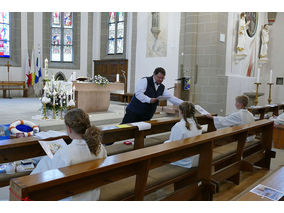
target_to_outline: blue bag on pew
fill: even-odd
[[[0,123],[0,140],[10,139],[9,138],[9,126],[11,125],[7,124],[1,125]]]

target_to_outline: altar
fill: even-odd
[[[88,113],[95,112],[107,112],[110,104],[110,92],[112,91],[116,91],[123,90],[124,88],[124,83],[120,83],[112,82],[106,85],[101,85],[89,82],[73,82],[73,87],[75,87],[75,107],[83,109],[84,111]]]

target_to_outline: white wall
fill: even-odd
[[[270,48],[269,52],[271,60],[271,68],[273,71],[273,81],[274,85],[272,88],[272,102],[275,103],[280,103],[284,102],[284,86],[282,85],[275,85],[276,81],[276,77],[280,77],[284,78],[284,25],[284,13],[282,12],[278,12],[276,18],[275,22],[272,26],[271,28],[270,41]],[[268,73],[267,75],[267,80],[268,78]]]
[[[237,40],[238,24],[240,13],[238,12],[230,12],[228,15],[227,40],[226,45],[226,75],[228,78],[227,93],[226,114],[229,114],[235,111],[234,102],[235,97],[241,95],[246,92],[255,92],[256,71],[258,66],[258,56],[260,45],[260,36],[263,25],[267,23],[267,13],[261,12],[258,13],[258,23],[257,30],[254,36],[251,39],[246,33],[246,42],[245,46],[247,50],[248,55],[242,60],[238,62],[235,59]],[[250,59],[252,60],[253,68],[252,67],[251,77],[246,76],[250,61]],[[259,105],[263,105],[265,102],[265,97],[259,97]],[[264,70],[267,69],[267,65],[262,67],[262,74],[261,79],[264,78]],[[262,87],[259,92],[264,92]]]
[[[137,39],[136,58],[135,79],[135,83],[143,77],[152,75],[155,68],[158,67],[163,67],[166,71],[166,77],[163,83],[166,87],[166,88],[174,86],[175,80],[178,76],[178,59],[179,45],[180,23],[180,13],[168,13],[168,29],[167,52],[167,57],[146,57],[147,34],[148,24],[148,13],[139,12],[137,19]],[[169,90],[172,92],[173,94],[173,90]]]

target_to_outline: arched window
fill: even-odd
[[[123,54],[124,50],[124,29],[125,13],[123,12],[109,12],[108,19],[108,37],[107,50],[107,54],[110,55]]]
[[[0,57],[10,58],[10,16],[9,12],[0,12]]]
[[[51,39],[50,60],[53,62],[73,62],[73,13],[71,12],[52,12],[51,15]]]

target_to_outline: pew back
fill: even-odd
[[[190,138],[165,144],[158,145],[111,156],[104,159],[97,160],[45,172],[38,174],[12,179],[10,185],[12,191],[11,200],[17,200],[17,197],[23,199],[28,197],[33,200],[57,200],[111,183],[136,174],[136,180],[133,200],[143,200],[147,188],[146,184],[148,175],[150,170],[190,156],[200,154],[198,169],[191,171],[191,181],[185,181],[186,184],[182,185],[172,194],[164,200],[179,200],[183,198],[187,200],[195,199],[200,200],[212,200],[212,190],[210,182],[211,178],[212,150],[214,142],[231,137],[240,138],[240,141],[244,143],[246,136],[252,131],[264,131],[263,135],[263,139],[268,146],[264,148],[268,150],[272,140],[272,132],[273,122],[265,120],[261,120],[253,123],[224,129]],[[228,174],[231,170],[234,175],[241,170],[242,161],[241,157],[243,153],[243,144],[241,144],[234,162],[229,168],[222,170],[223,174]],[[218,173],[219,177],[222,174]]]

